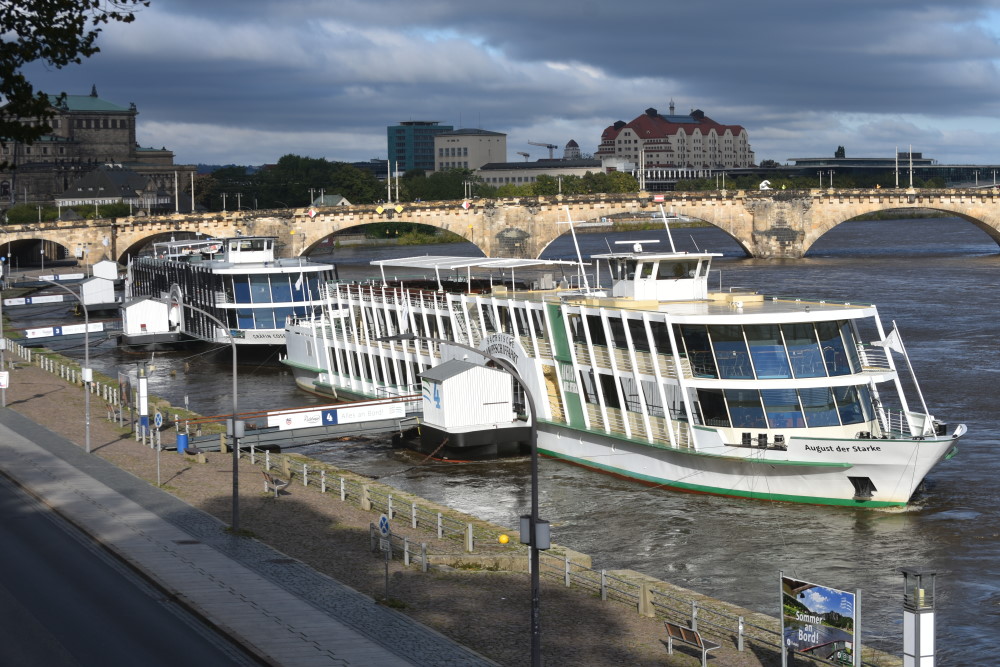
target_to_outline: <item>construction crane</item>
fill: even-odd
[[[527,161],[529,160],[530,154],[526,152],[522,152],[518,151],[517,154],[523,156],[526,162]]]
[[[549,159],[552,159],[554,157],[553,153],[554,149],[558,148],[558,146],[554,144],[543,143],[528,141],[527,144],[532,145],[539,146],[547,148],[549,151]]]

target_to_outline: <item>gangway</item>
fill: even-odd
[[[300,408],[241,413],[236,416],[247,424],[240,442],[241,449],[252,447],[279,451],[281,447],[298,446],[351,435],[372,435],[399,432],[417,423],[422,411],[422,397],[418,393],[384,399],[346,402]],[[201,449],[214,449],[220,435],[189,435],[189,442]],[[197,429],[200,424],[225,422],[231,415],[217,415],[188,420],[187,429]]]

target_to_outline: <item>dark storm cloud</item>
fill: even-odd
[[[103,98],[125,104],[134,100],[140,109],[140,143],[172,147],[181,162],[269,162],[288,152],[338,159],[385,157],[385,127],[403,120],[420,119],[506,132],[511,156],[530,140],[561,144],[575,138],[586,152],[594,152],[602,129],[617,119],[630,120],[651,105],[664,112],[672,98],[681,112],[699,107],[719,122],[746,126],[759,160],[827,154],[845,143],[853,155],[885,155],[910,143],[929,156],[948,162],[1000,162],[990,151],[998,136],[997,12],[1000,2],[904,2],[899,0],[819,2],[797,0],[696,2],[642,1],[628,3],[512,0],[501,5],[435,0],[417,4],[403,0],[255,2],[156,0],[132,25],[107,27],[99,54],[80,66],[57,72],[34,71],[36,81],[48,90],[86,93],[95,82]]]

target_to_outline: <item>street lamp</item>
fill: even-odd
[[[42,281],[55,286],[67,292],[79,301],[82,310],[84,315],[85,322],[84,343],[85,354],[84,367],[81,371],[81,375],[84,383],[85,393],[85,452],[91,453],[90,436],[90,417],[91,413],[90,408],[90,391],[88,386],[92,379],[92,370],[89,363],[89,314],[81,295],[71,290],[65,285],[56,282],[52,280],[41,278]]]
[[[202,314],[221,328],[228,335],[232,351],[232,416],[227,425],[227,430],[232,437],[232,448],[233,452],[232,461],[233,466],[232,479],[232,510],[231,527],[233,531],[239,530],[238,470],[239,462],[239,439],[242,435],[243,422],[237,420],[237,394],[238,386],[237,363],[237,349],[235,339],[230,329],[218,319],[206,311],[186,303],[181,304],[181,306]]]
[[[541,667],[540,600],[539,550],[550,548],[549,523],[539,519],[537,422],[538,418],[537,405],[527,384],[513,368],[505,364],[498,358],[480,349],[458,342],[431,337],[420,336],[412,333],[404,333],[393,336],[377,338],[378,342],[411,341],[422,341],[453,346],[475,353],[505,369],[515,378],[522,388],[531,411],[529,438],[531,450],[531,506],[530,515],[521,517],[522,543],[526,524],[529,537],[531,596],[531,663],[533,667]]]

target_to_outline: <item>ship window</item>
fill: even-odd
[[[640,278],[647,279],[653,277],[654,273],[653,273],[656,266],[655,262],[646,261],[640,264],[639,274]]]
[[[628,345],[625,332],[625,326],[619,317],[613,316],[608,318],[609,329],[610,329],[614,347],[625,349],[628,349]]]
[[[259,329],[272,329],[276,328],[275,323],[275,314],[273,309],[265,308],[260,309],[255,309],[255,319],[254,328]]]
[[[782,331],[788,351],[793,374],[798,378],[815,377],[824,377],[826,373],[822,353],[817,341],[812,323],[782,324]]]
[[[271,298],[269,276],[265,274],[250,275],[250,289],[251,299],[253,303],[269,303],[273,300]]]
[[[237,309],[237,324],[239,329],[250,329],[254,328],[254,323],[253,310],[248,308]]]
[[[284,327],[288,317],[304,317],[308,315],[307,309],[303,308],[298,308],[294,309],[290,308],[273,308],[274,328],[280,329]]]
[[[232,276],[233,291],[236,303],[249,303],[251,302],[249,281],[247,276]]]
[[[590,339],[593,345],[598,345],[607,346],[607,341],[601,317],[597,315],[586,315],[586,319],[589,330]]]
[[[846,353],[844,343],[837,322],[818,322],[816,326],[822,350],[825,365],[828,375],[834,376],[851,374],[851,370]]]
[[[683,341],[693,373],[696,377],[718,377],[717,370],[706,327],[699,325],[680,325],[680,337]]]
[[[650,351],[650,346],[644,323],[641,319],[627,318],[626,321],[628,325],[630,334],[632,341],[633,349],[640,351]]]
[[[866,421],[865,416],[867,410],[862,408],[861,401],[856,387],[852,386],[834,387],[833,391],[840,416],[842,424],[854,424]]]
[[[293,301],[292,276],[284,274],[277,274],[272,277],[271,288],[273,298],[275,302],[288,302]],[[304,300],[303,289],[300,289],[297,296],[294,300]],[[304,286],[300,284],[300,288],[304,288]],[[298,281],[298,276],[294,278]]]
[[[826,387],[817,387],[815,388],[803,388],[798,391],[802,406],[805,414],[806,422],[809,427],[840,426],[837,407],[830,389]]]
[[[698,400],[701,414],[705,425],[721,427],[730,427],[730,422],[722,390],[716,389],[698,389]]]
[[[749,344],[750,353],[758,379],[778,379],[791,378],[791,372],[788,360],[782,340],[779,327],[773,324],[746,326],[744,330]]]
[[[605,406],[609,408],[621,409],[621,406],[614,375],[598,373],[597,377],[600,383],[601,389],[604,399]]]
[[[726,389],[724,393],[728,406],[732,426],[736,428],[763,428],[767,426],[759,392],[754,390]]]
[[[494,314],[492,308],[487,304],[481,304],[482,321],[486,332],[496,332],[497,330],[494,320]]]
[[[752,379],[753,375],[746,343],[743,337],[742,327],[736,325],[719,325],[709,327],[717,366],[720,378],[735,379]]]
[[[761,394],[767,415],[768,425],[772,428],[800,428],[805,426],[803,415],[794,389],[774,389],[770,390],[762,390]]]
[[[697,261],[686,260],[688,261],[679,261],[671,262],[661,261],[658,278],[662,279],[679,279],[693,277],[696,275],[697,267]]]
[[[845,349],[849,365],[853,372],[860,372],[862,368],[858,352],[858,348],[852,327],[850,322],[845,321],[841,326],[841,332],[845,345]]]

